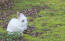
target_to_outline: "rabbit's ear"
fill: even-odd
[[[20,15],[20,13],[18,11],[17,14],[18,18]]]

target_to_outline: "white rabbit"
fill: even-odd
[[[17,12],[17,14],[18,18],[12,18],[9,23],[7,27],[7,29],[8,33],[13,32],[20,32],[18,33],[23,34],[23,31],[27,29],[27,22],[28,24],[26,16],[24,16],[24,14]]]

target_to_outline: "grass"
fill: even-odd
[[[65,13],[64,15],[65,11],[65,1],[63,0],[32,0],[34,1],[30,0],[15,0],[15,5],[13,9],[17,10],[18,11],[28,8],[32,8],[32,6],[47,6],[50,8],[43,10],[39,10],[41,11],[37,14],[43,15],[43,17],[34,18],[34,21],[33,22],[29,22],[30,27],[31,25],[35,25],[36,28],[37,29],[32,32],[47,32],[45,33],[44,33],[38,36],[39,37],[34,37],[30,35],[26,34],[23,35],[24,38],[30,41],[65,41],[65,31],[64,33],[65,29]],[[51,29],[51,31],[43,31],[40,29]],[[4,31],[2,30],[4,29],[0,29],[0,32]],[[42,26],[42,24],[45,24],[45,26]],[[16,15],[11,15],[14,16]],[[10,16],[9,15],[9,17],[10,17]],[[29,18],[30,20],[30,17]],[[0,20],[0,22],[1,22],[1,21]],[[42,37],[42,38],[41,39],[41,37]]]

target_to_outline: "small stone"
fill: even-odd
[[[56,24],[56,26],[62,26],[62,24]]]

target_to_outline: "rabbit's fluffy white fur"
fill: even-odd
[[[7,31],[10,33],[11,32],[18,32],[22,34],[23,34],[23,31],[27,29],[27,22],[28,24],[26,16],[24,16],[24,14],[17,12],[17,14],[18,18],[12,18],[9,22],[7,27]]]

